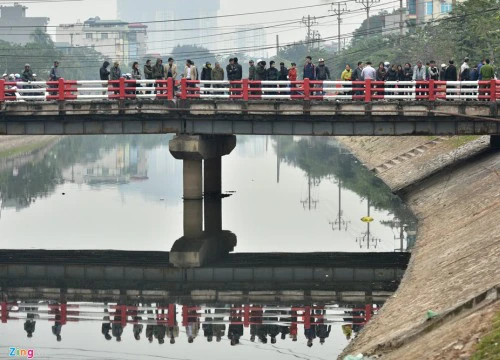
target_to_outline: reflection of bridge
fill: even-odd
[[[323,300],[362,303],[369,301],[383,301],[397,288],[409,258],[409,253],[369,253],[365,254],[351,253],[285,254],[232,254],[216,264],[202,268],[180,269],[168,266],[168,253],[149,252],[65,251],[23,251],[9,250],[0,252],[0,284],[2,293],[10,298],[51,299],[65,292],[68,300],[79,301],[111,301],[120,295],[132,301],[139,299],[144,301],[189,302],[300,301],[314,301]]]
[[[498,101],[500,85],[498,81],[474,82],[436,82],[432,81],[388,83],[380,82],[321,82],[300,81],[293,84],[288,82],[250,83],[246,80],[230,83],[220,81],[221,88],[202,88],[200,81],[181,82],[179,94],[174,94],[173,81],[142,81],[151,90],[157,90],[157,94],[136,94],[135,81],[122,80],[110,84],[109,90],[117,90],[118,94],[102,95],[102,83],[98,81],[62,81],[50,84],[55,87],[48,96],[26,96],[23,102],[16,101],[15,90],[0,91],[3,117],[0,121],[0,134],[19,135],[133,134],[161,133],[227,135],[239,134],[306,135],[362,135],[375,136],[398,135],[500,135]],[[85,95],[80,92],[96,91],[97,95]],[[354,89],[364,95],[349,95]],[[25,101],[26,100],[55,100],[47,102]],[[107,99],[112,101],[90,101],[93,99]],[[383,94],[379,94],[384,86],[388,86]],[[28,89],[24,92],[32,92],[37,89]],[[5,88],[0,80],[0,90]],[[500,146],[498,136],[495,145]],[[84,87],[94,84],[95,88]],[[223,95],[230,92],[234,95]]]

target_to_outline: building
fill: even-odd
[[[401,15],[398,10],[391,13],[393,14],[388,14],[384,16],[384,21],[382,30],[382,34],[387,35],[396,35],[400,34],[401,30],[400,26],[401,24]],[[403,34],[406,34],[407,31],[406,18],[404,15],[407,9],[403,9],[402,25],[403,29]]]
[[[226,33],[218,43],[218,49],[224,50],[221,53],[232,53],[236,52],[240,53],[244,53],[253,58],[267,58],[266,39],[266,33],[264,29],[260,28],[250,28],[243,26],[236,26],[231,31],[225,30],[224,33]],[[228,35],[227,32],[231,32]]]
[[[147,51],[147,26],[140,23],[130,23],[120,20],[101,20],[98,16],[81,23],[59,25],[56,30],[56,42],[59,44],[67,44],[73,47],[90,47],[101,53],[108,58],[118,61],[128,67],[133,61],[138,61],[146,55]]]
[[[452,11],[453,7],[453,3],[458,3],[466,0],[407,0],[407,10],[408,8],[407,19],[410,24],[425,24],[441,18],[448,15]]]
[[[27,17],[26,14],[27,7],[15,3],[14,6],[0,6],[0,27],[2,28],[0,34],[0,40],[23,45],[33,41],[33,35],[37,30],[47,33],[47,26],[50,19],[46,17]]]
[[[218,21],[216,17],[220,7],[220,0],[207,1],[203,0],[190,0],[188,4],[185,0],[148,0],[148,7],[141,5],[135,0],[117,0],[117,16],[121,19],[132,22],[143,22],[149,25],[148,49],[152,53],[158,53],[167,56],[176,45],[194,45],[203,46],[211,50],[218,50],[217,35],[225,30],[217,30]],[[181,20],[197,18],[197,20]],[[197,57],[193,54],[193,58]]]

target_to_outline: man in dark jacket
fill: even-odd
[[[151,80],[152,78],[153,80],[153,71],[151,63],[151,60],[148,59],[146,62],[146,64],[144,66],[144,71],[145,79]]]
[[[242,66],[238,63],[238,58],[235,57],[234,60],[234,65],[236,70],[235,73],[235,79],[233,80],[242,80],[243,74]]]
[[[211,64],[210,62],[206,62],[206,63],[202,70],[201,76],[201,80],[211,81],[212,79],[212,71]],[[212,86],[209,84],[204,84],[205,89],[206,88],[210,88]],[[208,94],[210,93],[208,92],[204,92]]]
[[[161,80],[164,79],[164,68],[162,64],[162,59],[158,58],[155,65],[154,65],[152,69],[152,73],[153,79]]]
[[[256,80],[255,77],[255,71],[256,69],[254,65],[254,61],[252,60],[250,60],[249,63],[249,80],[251,81]]]
[[[306,59],[306,61],[303,70],[303,79],[306,79],[315,80],[315,67],[313,63],[312,65],[312,60],[311,56],[307,56]]]
[[[270,81],[277,81],[279,76],[279,72],[278,71],[275,67],[275,61],[271,61],[270,63],[270,67],[267,71],[267,80]],[[275,87],[275,86],[276,85],[272,86]]]
[[[330,73],[329,69],[325,64],[324,59],[320,58],[319,61],[318,65],[316,68],[316,73],[315,71],[316,79],[317,80],[323,81],[327,80],[330,80]]]
[[[281,62],[280,64],[279,77],[278,77],[280,81],[287,81],[288,79],[288,70],[285,66],[284,62]]]
[[[231,81],[235,80],[236,72],[236,68],[234,62],[234,58],[230,58],[229,60],[229,64],[226,67],[227,80]]]
[[[110,71],[108,70],[108,66],[111,64],[107,61],[104,61],[104,62],[101,68],[100,69],[100,80],[103,81],[108,81],[109,79]]]
[[[255,72],[255,80],[262,81],[268,80],[267,79],[267,73],[266,66],[266,62],[261,60],[261,61],[258,62],[257,65]]]
[[[362,61],[358,61],[358,65],[354,71],[352,72],[351,81],[362,81],[363,79],[361,75],[362,73],[363,67],[363,63]],[[354,95],[362,95],[363,93],[363,91],[356,91],[355,90]],[[352,87],[354,87],[360,88],[365,86],[362,85],[357,85]]]
[[[445,71],[445,81],[457,81],[457,70],[454,64],[454,60],[449,60],[449,64]],[[446,88],[448,89],[456,87],[453,85],[448,85],[447,83]],[[452,93],[447,91],[446,95],[455,95]]]

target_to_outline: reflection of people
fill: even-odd
[[[61,319],[61,315],[59,307],[58,307],[54,309],[55,315],[55,325],[52,326],[52,332],[56,337],[57,341],[61,341],[62,340],[61,336],[62,324]]]
[[[225,334],[226,326],[225,324],[214,324],[213,327],[213,334],[216,338],[216,342],[220,342],[222,338]],[[215,317],[214,320],[216,322],[221,322],[225,319],[222,317]],[[215,309],[215,314],[219,313],[223,313],[226,311],[222,309]]]
[[[103,317],[103,322],[101,327],[101,331],[104,336],[106,340],[111,340],[112,336],[108,333],[112,330],[111,329],[110,317],[106,315],[106,316]],[[108,313],[108,309],[104,309],[105,313]]]
[[[312,347],[313,345],[313,341],[316,337],[316,325],[314,325],[314,318],[311,317],[311,324],[309,329],[304,328],[304,334],[307,340],[307,345],[308,347]]]
[[[186,327],[185,327],[187,338],[188,336],[188,343],[193,343],[195,338],[198,334],[200,326],[198,316],[196,310],[190,310],[189,312],[188,319],[188,323]]]
[[[267,334],[269,334],[271,339],[271,344],[275,344],[277,340],[276,338],[280,333],[280,327],[276,324],[278,321],[278,317],[274,316],[268,316],[273,313],[268,312],[267,310],[264,314],[264,319],[270,322],[266,325],[267,329]]]
[[[329,337],[331,330],[331,325],[322,324],[318,324],[317,326],[316,324],[316,333],[320,340],[320,344],[323,345],[325,341],[325,339]]]
[[[233,324],[233,322],[241,323],[242,320],[241,315],[242,314],[237,311],[231,311],[230,324],[228,328],[228,339],[230,339],[230,343],[232,347],[233,346],[239,344],[239,341],[243,334],[244,333],[243,324]]]
[[[159,344],[163,344],[164,343],[167,330],[167,327],[164,325],[155,325],[153,333],[154,333],[154,337],[157,339]]]
[[[206,317],[202,327],[204,333],[204,337],[208,338],[207,339],[207,342],[212,342],[213,338],[213,326],[212,321],[213,323],[213,318],[209,317]],[[210,310],[205,310],[205,312],[206,314],[210,314]]]
[[[257,335],[257,326],[261,325],[263,317],[263,312],[261,308],[257,308],[259,309],[253,309],[250,313],[250,323],[251,321],[250,330],[250,335],[251,335],[250,339],[253,343],[254,342]]]
[[[113,322],[111,326],[112,332],[113,337],[115,337],[117,342],[121,342],[121,336],[123,333],[122,316],[120,315],[120,311],[121,310],[117,309],[116,310]]]
[[[343,333],[346,337],[346,340],[350,340],[352,335],[352,325],[350,324],[344,324],[343,326],[342,324],[342,329]]]
[[[34,314],[30,313],[28,313],[26,322],[24,324],[24,330],[26,331],[28,339],[32,337],[34,332],[35,332],[36,321],[34,319]]]
[[[140,334],[142,333],[143,329],[143,325],[138,323],[134,323],[133,328],[133,330],[134,338],[139,341],[140,339]],[[138,322],[142,320],[142,317],[138,316],[133,316],[134,322]]]
[[[293,310],[292,311],[291,315],[292,315],[291,319],[290,332],[290,336],[292,339],[292,341],[296,342],[297,340],[298,331],[297,320],[297,311]]]

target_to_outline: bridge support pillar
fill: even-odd
[[[183,224],[184,236],[188,238],[198,238],[202,236],[203,232],[203,200],[184,200],[183,209],[184,207],[183,216]]]
[[[202,163],[204,160],[204,187],[205,195],[217,197],[221,195],[221,157],[230,154],[236,145],[236,137],[232,135],[202,136],[179,135],[170,141],[169,146],[170,151],[174,158],[184,161],[184,177],[183,181],[184,189],[184,200],[191,200],[201,199],[203,188]]]
[[[186,200],[201,200],[203,196],[202,195],[202,160],[194,159],[183,159],[183,198]]]
[[[495,149],[500,149],[500,135],[494,135],[490,136],[490,146]]]

